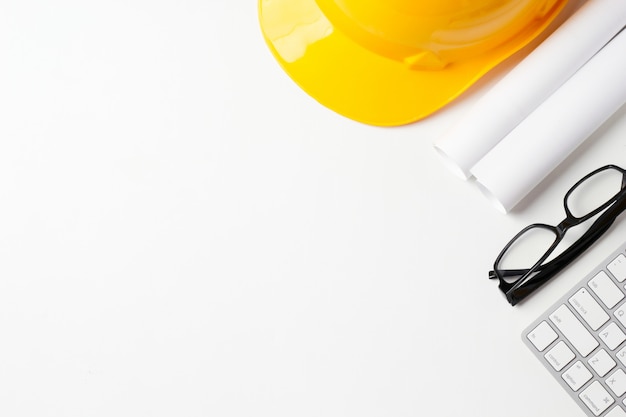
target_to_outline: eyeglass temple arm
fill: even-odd
[[[595,222],[589,230],[561,255],[542,266],[540,272],[526,279],[517,281],[506,293],[506,297],[510,304],[514,306],[544,284],[564,268],[574,259],[582,253],[603,235],[610,227],[616,218],[626,207],[619,211],[610,215],[605,214]],[[598,224],[597,228],[594,226]]]

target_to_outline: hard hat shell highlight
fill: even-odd
[[[428,116],[457,97],[485,73],[530,42],[555,18],[568,0],[316,0],[259,0],[259,19],[266,41],[281,66],[300,87],[322,104],[342,115],[367,124],[386,126],[407,124]]]

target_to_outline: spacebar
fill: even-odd
[[[583,325],[565,305],[561,305],[555,312],[550,315],[550,319],[561,332],[563,335],[584,358],[598,346],[598,342]]]

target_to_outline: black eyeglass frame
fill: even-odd
[[[508,302],[514,306],[562,270],[587,249],[610,228],[615,220],[626,208],[626,171],[617,165],[606,165],[591,172],[574,184],[568,191],[563,200],[566,218],[556,226],[539,223],[532,224],[524,228],[509,241],[495,260],[493,269],[489,274],[489,279],[499,279],[499,288],[505,295]],[[568,200],[578,187],[590,178],[599,173],[610,169],[614,169],[622,174],[621,189],[603,204],[589,213],[579,217],[572,214],[568,204]],[[542,228],[554,233],[555,239],[553,243],[534,265],[528,269],[502,270],[498,268],[505,254],[518,239],[530,230],[535,228]],[[586,221],[601,213],[602,213],[582,236],[555,258],[544,264],[547,258],[551,255],[561,242],[569,229]],[[515,281],[511,282],[509,278],[519,276]]]

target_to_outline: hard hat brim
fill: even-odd
[[[275,57],[288,75],[305,91],[323,105],[344,116],[363,123],[381,126],[396,126],[415,122],[435,112],[456,98],[487,72],[526,45],[539,35],[560,12],[568,0],[559,0],[544,17],[534,21],[515,37],[504,44],[477,57],[461,62],[453,63],[440,70],[412,70],[405,63],[387,58],[372,52],[358,44],[338,30],[324,15],[314,0],[259,0],[259,20],[264,37]]]

